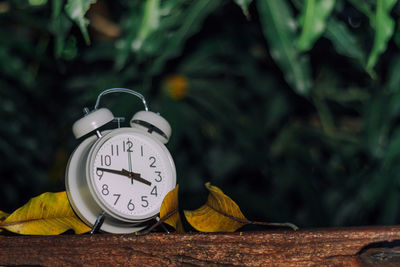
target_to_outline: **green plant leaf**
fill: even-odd
[[[370,19],[371,24],[374,24],[374,14],[371,7],[370,3],[367,2],[369,1],[361,0],[348,0],[354,7],[365,15]]]
[[[144,40],[153,32],[158,29],[159,25],[160,17],[160,0],[147,0],[143,8],[144,10],[140,28],[138,34],[137,38],[133,43],[133,47],[136,51],[140,49],[142,45]]]
[[[150,77],[159,74],[167,60],[179,55],[187,39],[200,30],[202,23],[208,15],[218,8],[222,2],[221,0],[211,0],[195,1],[188,3],[184,0],[173,1],[149,2],[145,2],[141,5],[136,3],[132,8],[132,16],[125,21],[124,25],[126,36],[118,41],[117,45],[119,51],[115,60],[115,65],[118,70],[125,66],[132,55],[132,51],[134,51],[134,63],[139,64],[146,62],[152,59],[151,65],[146,73]],[[155,8],[155,14],[151,11]],[[142,13],[136,11],[143,10]],[[136,26],[141,24],[140,28]],[[148,15],[144,14],[148,11]]]
[[[388,41],[390,40],[393,34],[394,30],[395,24],[394,20],[390,17],[390,13],[397,0],[377,0],[377,7],[376,9],[374,25],[372,25],[375,29],[375,33],[374,42],[373,46],[368,58],[366,68],[372,77],[375,75],[373,69],[376,64],[378,60],[379,55],[383,53],[386,49]]]
[[[53,18],[57,17],[61,14],[62,8],[62,6],[63,0],[52,0],[52,13],[51,17]]]
[[[165,44],[163,51],[155,60],[150,70],[151,76],[159,73],[167,60],[177,55],[181,51],[186,40],[196,32],[200,29],[202,23],[206,17],[220,5],[222,1],[218,0],[205,0],[201,1],[196,1],[191,4],[187,9],[178,29],[174,33],[173,31]]]
[[[297,24],[287,3],[287,2],[279,0],[258,0],[257,3],[261,22],[264,35],[268,42],[270,53],[284,74],[286,81],[294,88],[296,92],[302,95],[307,95],[311,89],[310,68],[308,59],[306,55],[300,55],[296,47],[296,34]]]
[[[324,37],[328,38],[332,43],[337,53],[348,57],[356,60],[363,66],[365,66],[366,56],[359,43],[355,36],[351,33],[345,24],[337,19],[332,18],[328,21],[326,30],[324,34]]]
[[[89,9],[90,5],[96,2],[96,0],[68,0],[68,2],[65,6],[65,11],[66,13],[79,27],[85,40],[86,44],[90,44],[90,40],[89,35],[87,30],[87,26],[90,22],[84,17],[86,13]]]
[[[250,16],[248,8],[251,3],[254,0],[234,0],[235,3],[241,8],[243,13],[246,17],[248,19],[250,19]]]
[[[49,24],[49,29],[54,35],[54,53],[56,57],[57,58],[58,58],[62,57],[66,44],[65,44],[70,30],[73,24],[72,23],[67,17],[65,14],[60,14],[60,15],[52,19]],[[68,38],[71,39],[75,37],[71,36]]]
[[[297,41],[297,45],[300,51],[304,52],[310,50],[315,42],[323,33],[326,27],[326,22],[329,16],[332,11],[335,4],[335,0],[306,0],[305,4],[302,9],[299,19],[300,24],[302,29],[299,37]]]
[[[65,42],[67,38],[71,28],[73,24],[70,20],[65,13],[61,13],[63,6],[62,7],[63,1],[61,0],[52,0],[52,12],[51,19],[48,26],[49,30],[54,36],[54,53],[57,58],[61,58],[63,54],[65,46]]]
[[[400,19],[398,19],[397,23],[397,27],[396,27],[397,29],[395,33],[394,34],[394,40],[398,48],[400,48]]]
[[[396,164],[400,158],[400,131],[398,130],[392,134],[391,138],[384,155],[383,162],[382,166],[385,168],[390,169],[396,166],[398,164]]]
[[[390,91],[396,94],[399,94],[400,90],[400,76],[398,73],[398,72],[400,68],[400,55],[397,54],[391,61],[388,78],[387,86]]]
[[[391,123],[393,119],[393,115],[391,113],[391,108],[393,104],[391,100],[393,97],[386,94],[377,94],[372,97],[368,106],[365,110],[365,114],[364,123],[363,127],[365,128],[365,146],[369,151],[371,155],[378,159],[382,158],[386,151],[386,146],[389,138],[390,128]]]

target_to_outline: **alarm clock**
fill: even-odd
[[[110,88],[99,94],[93,110],[84,109],[85,115],[73,124],[73,133],[76,138],[86,137],[72,153],[66,168],[66,190],[69,201],[73,209],[80,219],[92,228],[92,232],[99,230],[104,232],[115,233],[131,233],[139,231],[147,227],[158,216],[162,202],[166,194],[176,186],[176,171],[173,159],[165,145],[169,140],[171,133],[171,128],[168,122],[157,113],[149,111],[144,97],[138,92],[124,88]],[[144,110],[137,112],[130,121],[130,127],[119,127],[124,118],[116,117],[108,109],[99,107],[101,97],[111,93],[124,93],[133,95],[141,99],[144,105]],[[101,127],[113,121],[118,124],[115,129],[100,131]]]

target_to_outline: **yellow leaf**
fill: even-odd
[[[1,222],[6,219],[9,215],[8,213],[1,211],[0,212],[0,222]]]
[[[2,211],[0,211],[0,223],[6,219],[9,215],[9,214]],[[3,229],[0,229],[0,233],[2,230]]]
[[[178,193],[179,185],[178,185],[166,195],[162,203],[160,210],[160,220],[174,228],[178,233],[183,233],[184,231],[183,227],[178,208]]]
[[[70,229],[72,229],[78,234],[84,233],[90,231],[90,228],[83,223],[74,213],[70,205],[65,192],[60,192],[56,193],[45,193],[33,198],[20,208],[15,211],[4,220],[0,222],[0,227],[9,231],[20,234],[33,235],[58,235]]]
[[[207,203],[198,209],[193,211],[189,211],[185,210],[184,213],[187,220],[196,230],[203,232],[233,232],[243,226],[252,222],[250,221],[244,216],[239,207],[233,200],[223,193],[223,191],[217,187],[211,185],[208,181],[205,185],[209,192]]]

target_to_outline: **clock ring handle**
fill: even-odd
[[[146,111],[148,111],[148,107],[145,99],[143,95],[133,90],[125,88],[111,88],[105,90],[98,95],[94,108],[94,110],[97,110],[100,103],[100,100],[102,96],[112,93],[126,93],[134,95],[141,99],[142,102]]]

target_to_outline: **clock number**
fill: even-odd
[[[113,194],[113,196],[117,197],[114,203],[114,207],[116,205],[121,195],[122,194]]]
[[[132,203],[132,199],[131,198],[127,206],[128,210],[133,211],[135,209],[135,205]]]
[[[104,155],[106,156],[101,155],[101,166],[105,166],[103,165],[110,166],[111,164],[111,156],[109,155]]]
[[[149,161],[152,161],[149,166],[152,168],[156,168],[155,163],[156,162],[156,158],[152,156],[153,157],[149,157]]]
[[[101,170],[97,169],[96,172],[96,174],[99,178],[100,181],[103,176],[104,172]]]
[[[103,184],[102,187],[102,191],[101,191],[104,196],[105,194],[105,196],[109,194],[108,184],[107,186],[107,184]]]
[[[147,196],[143,196],[141,197],[142,203],[142,205],[140,206],[144,207],[144,208],[149,206],[149,202],[147,200]]]
[[[111,156],[114,156],[114,151],[116,152],[116,156],[119,156],[119,146],[117,145],[115,145],[115,149],[114,149],[114,145],[111,145]]]
[[[157,187],[155,186],[154,185],[153,189],[152,189],[150,194],[156,196],[157,197],[158,196],[157,191]]]
[[[144,154],[143,147],[144,146],[141,146],[141,154],[142,158]]]
[[[123,141],[123,151],[126,152],[133,152],[132,147],[133,147],[133,143],[129,140],[128,141],[124,142],[126,141]]]
[[[155,171],[155,174],[156,172],[158,176],[156,177],[155,181],[157,182],[161,182],[162,180],[161,171]],[[157,179],[158,178],[160,179]]]

